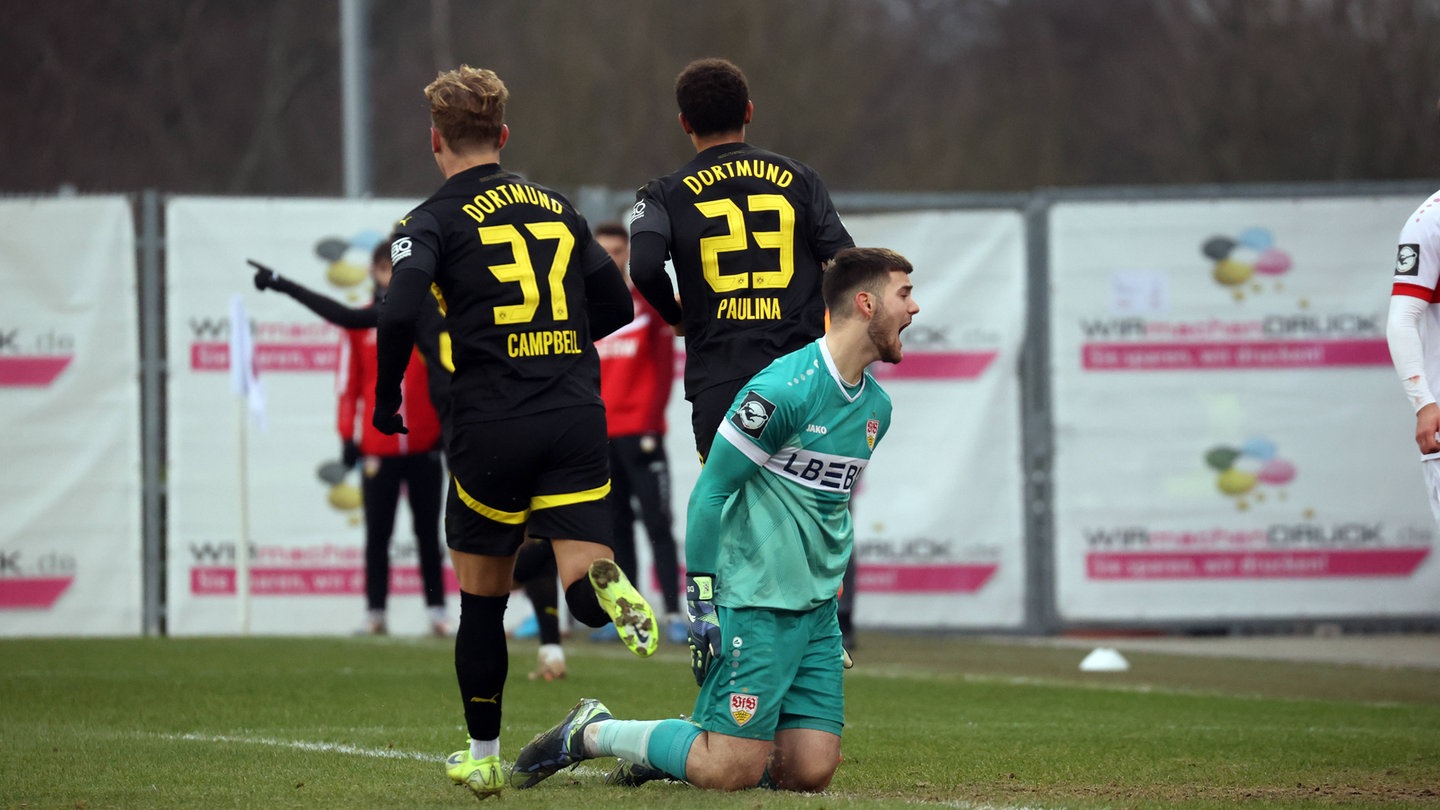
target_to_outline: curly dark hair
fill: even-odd
[[[677,77],[675,88],[676,98],[679,109],[697,135],[708,135],[739,130],[744,126],[746,105],[750,100],[747,80],[740,68],[727,60],[718,58],[706,58],[692,61]]]

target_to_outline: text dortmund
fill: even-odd
[[[515,203],[525,203],[542,207],[558,214],[564,212],[561,203],[532,186],[516,183],[496,187],[474,197],[471,203],[462,206],[462,210],[478,223],[483,223],[485,216],[504,206]]]
[[[794,180],[793,172],[760,159],[748,159],[717,164],[711,167],[699,170],[694,174],[685,176],[682,181],[692,192],[698,195],[707,187],[721,180],[740,177],[754,177],[768,181],[781,188],[787,188]]]

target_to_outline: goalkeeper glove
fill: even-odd
[[[685,579],[686,607],[688,622],[688,639],[692,657],[691,666],[697,685],[703,685],[712,662],[721,652],[721,635],[714,603],[714,579],[712,574],[687,574]]]

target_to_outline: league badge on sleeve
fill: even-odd
[[[403,236],[394,240],[391,245],[391,259],[392,265],[398,264],[402,260],[411,256],[413,251],[413,244],[411,238],[407,236]]]
[[[730,422],[741,431],[752,438],[759,439],[769,419],[776,409],[775,405],[757,393],[752,391],[747,393],[740,405],[731,413]]]
[[[1419,244],[1399,244],[1394,275],[1399,276],[1418,276],[1420,268]]]

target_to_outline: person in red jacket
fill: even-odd
[[[385,634],[390,572],[390,545],[401,488],[405,489],[412,517],[426,605],[434,635],[448,635],[439,529],[443,487],[441,423],[430,397],[427,367],[419,351],[412,348],[404,380],[404,417],[409,434],[385,435],[370,423],[377,372],[376,328],[347,329],[341,347],[337,384],[339,403],[337,425],[343,448],[342,460],[348,467],[358,461],[362,470],[362,491],[366,538],[365,567],[367,613],[361,634]],[[377,247],[372,257],[371,272],[376,285],[375,301],[382,300],[392,269],[388,241]]]
[[[554,680],[565,677],[567,671],[559,624],[557,568],[553,550],[546,540],[529,540],[517,554],[515,573],[517,587],[523,588],[534,607],[535,634],[539,636],[538,668],[529,675],[531,679]],[[275,290],[294,299],[328,322],[348,330],[375,330],[379,321],[379,296],[363,307],[353,307],[307,288],[252,258],[247,262],[255,268],[254,285],[258,291]],[[425,361],[431,402],[437,413],[441,425],[442,445],[449,437],[450,382],[453,366],[449,353],[449,335],[440,308],[426,306],[422,312],[416,335],[416,347]],[[389,249],[391,242],[388,238],[374,250],[372,261],[379,264],[378,272],[388,277],[391,269]],[[443,612],[432,610],[432,627],[436,635],[449,635]],[[353,468],[359,455],[358,444],[349,443],[345,455],[345,469]],[[362,632],[370,632],[373,625],[368,622]]]
[[[666,429],[665,412],[674,380],[675,336],[673,329],[630,283],[628,272],[629,236],[625,226],[615,221],[596,225],[593,235],[624,273],[634,304],[634,321],[596,343],[601,369],[601,395],[605,405],[610,449],[612,510],[614,530],[612,546],[616,562],[633,582],[639,582],[635,540],[636,504],[651,546],[655,573],[661,587],[665,610],[664,624],[666,641],[679,644],[688,643],[688,630],[679,606],[680,589],[676,543],[673,536],[668,463],[664,445]],[[613,625],[600,628],[592,634],[592,640],[606,640],[615,636]]]

